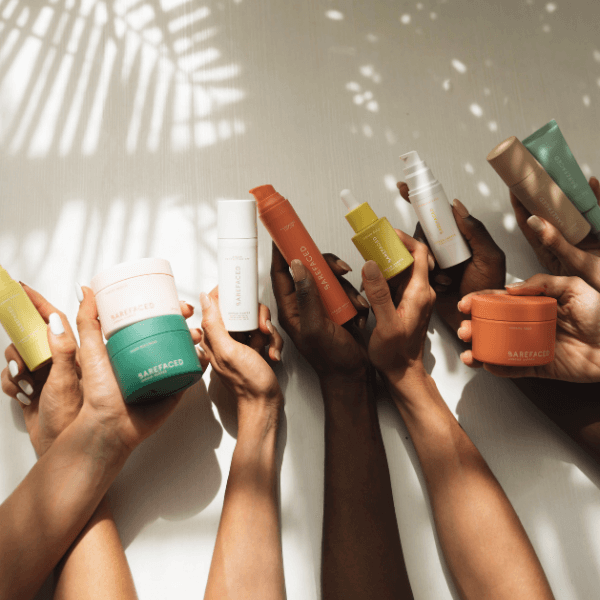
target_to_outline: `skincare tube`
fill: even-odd
[[[256,200],[223,200],[218,202],[218,266],[219,308],[227,331],[252,331],[258,329],[258,287]]]
[[[52,357],[48,342],[47,331],[47,326],[21,285],[10,277],[6,270],[0,266],[0,321],[18,352],[23,359],[29,371],[35,371],[49,362]]]
[[[338,324],[344,324],[358,313],[306,229],[289,201],[284,198],[270,185],[263,185],[249,191],[256,198],[259,217],[289,265],[293,259],[301,260],[309,269],[316,283],[324,304],[332,321]]]
[[[522,143],[536,159],[592,226],[592,231],[596,234],[600,233],[600,208],[597,200],[587,180],[564,138],[560,128],[554,119],[525,139]]]
[[[472,255],[469,247],[458,229],[450,204],[441,184],[433,175],[430,169],[414,150],[399,157],[404,163],[404,178],[409,187],[409,196],[410,202],[417,215],[435,258],[442,269],[448,268],[468,260]]]
[[[353,243],[361,254],[365,261],[372,260],[376,262],[385,278],[389,279],[400,273],[413,264],[414,260],[410,253],[401,241],[386,217],[378,218],[367,202],[359,204],[350,191],[346,189],[339,194],[348,211],[345,218],[356,233],[352,238]]]
[[[583,240],[590,231],[591,227],[559,187],[525,147],[514,135],[497,145],[488,155],[487,159],[509,188],[529,212],[547,220],[560,230],[569,243],[576,244]]]

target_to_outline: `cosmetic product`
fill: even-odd
[[[172,395],[192,385],[202,377],[202,368],[189,329],[183,316],[179,314],[149,318],[124,328],[113,334],[107,343],[107,350],[112,367],[126,404],[140,404],[156,402]]]
[[[441,183],[434,177],[430,168],[420,158],[416,151],[411,151],[399,157],[404,163],[404,179],[409,188],[409,200],[418,217],[430,247],[441,269],[445,269],[468,260],[472,255],[468,245],[457,227],[451,207]]]
[[[258,329],[258,274],[256,204],[255,200],[223,200],[218,202],[218,271],[219,307],[226,329],[231,332],[250,331]]]
[[[487,156],[487,160],[500,176],[509,188],[530,213],[542,217],[559,229],[567,241],[572,244],[577,244],[590,232],[591,226],[584,218],[563,192],[527,149],[516,137],[512,136],[496,146]]]
[[[472,297],[471,321],[472,333],[472,352],[475,359],[484,363],[508,366],[540,366],[551,362],[554,358],[557,312],[557,301],[553,298],[537,296],[514,296],[503,294],[479,294]]]
[[[270,185],[263,185],[249,191],[256,198],[259,217],[263,223],[289,265],[293,259],[301,260],[310,271],[316,283],[323,302],[332,321],[338,324],[344,324],[358,313],[306,229],[289,201],[282,196]]]
[[[47,325],[20,284],[11,278],[7,271],[0,266],[0,322],[29,370],[33,372],[51,361],[52,357],[48,342]]]
[[[385,217],[379,219],[367,202],[359,203],[349,190],[345,189],[339,194],[348,211],[345,218],[351,226],[356,234],[352,238],[353,243],[361,254],[365,261],[372,260],[376,262],[385,278],[389,279],[400,273],[413,264],[414,260],[412,256],[401,241],[389,222]]]
[[[145,319],[167,315],[182,315],[170,263],[166,260],[157,258],[145,258],[139,260],[118,264],[96,275],[91,282],[91,287],[95,295],[100,320],[106,340],[122,329]]]
[[[571,151],[555,119],[551,121],[522,141],[523,144],[538,161],[541,165],[592,226],[592,231],[596,234],[600,233],[600,208],[594,193]]]

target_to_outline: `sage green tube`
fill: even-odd
[[[551,121],[522,141],[523,144],[537,160],[592,226],[592,231],[596,234],[600,233],[600,208],[597,200],[586,178],[571,151],[556,121]]]

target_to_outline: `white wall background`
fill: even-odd
[[[313,0],[302,2],[255,0],[0,0],[0,130],[1,166],[0,261],[12,275],[39,290],[75,320],[74,281],[85,283],[99,270],[117,262],[155,254],[171,261],[182,298],[198,305],[197,296],[216,284],[216,199],[246,197],[249,188],[268,182],[291,200],[321,249],[337,252],[355,267],[350,279],[358,286],[362,261],[352,242],[337,192],[345,187],[410,234],[417,221],[394,187],[402,172],[398,155],[415,148],[428,161],[450,197],[459,197],[486,225],[507,254],[510,277],[524,278],[540,270],[532,253],[515,225],[505,188],[484,158],[493,145],[513,134],[522,138],[555,117],[587,175],[600,172],[598,129],[600,118],[600,9],[597,0],[479,0]],[[597,596],[600,565],[600,470],[506,382],[462,366],[457,341],[433,318],[429,364],[444,396],[504,487],[532,539],[558,599],[587,600]],[[234,443],[235,425],[227,406],[212,406],[208,380],[191,389],[165,427],[136,451],[109,493],[141,599],[196,598],[203,595]],[[285,393],[287,426],[280,439],[284,454],[281,477],[284,559],[289,600],[319,599],[323,464],[323,416],[319,390],[311,371],[288,342],[278,374]],[[380,413],[393,482],[400,532],[416,599],[452,599],[444,572],[415,456],[400,418],[384,401]],[[0,398],[0,499],[7,497],[36,461],[16,402]],[[274,308],[268,276],[271,240],[260,226],[261,299]],[[0,331],[0,347],[9,343]]]

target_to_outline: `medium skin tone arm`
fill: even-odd
[[[325,422],[325,478],[322,555],[322,596],[328,600],[361,600],[370,597],[380,600],[413,599],[404,561],[396,518],[386,454],[381,435],[373,391],[373,371],[368,362],[365,345],[357,328],[364,328],[369,304],[341,276],[350,270],[347,264],[332,255],[325,255],[328,264],[339,279],[358,312],[355,322],[342,327],[333,323],[328,317],[312,277],[300,261],[292,261],[293,279],[283,257],[274,244],[271,275],[280,322],[299,350],[315,370],[319,378],[324,402]]]
[[[276,447],[283,397],[274,372],[261,355],[264,346],[270,342],[269,353],[275,360],[279,359],[283,340],[271,323],[268,308],[261,304],[259,312],[259,329],[250,336],[249,346],[235,341],[225,329],[218,307],[218,298],[216,289],[211,295],[201,294],[203,339],[202,346],[220,380],[237,401],[238,433],[227,484],[223,508],[205,594],[205,600],[237,600],[241,598],[252,600],[285,600],[285,591],[278,496],[278,469]]]
[[[369,357],[376,368],[380,371],[407,426],[424,474],[440,544],[457,590],[462,600],[542,600],[551,600],[553,596],[536,554],[512,506],[484,460],[444,402],[432,378],[426,374],[423,364],[423,350],[429,320],[435,301],[435,294],[428,281],[427,247],[402,233],[401,239],[415,258],[411,279],[404,288],[397,309],[393,304],[387,283],[374,262],[368,262],[363,269],[363,285],[378,322],[369,342]]]

